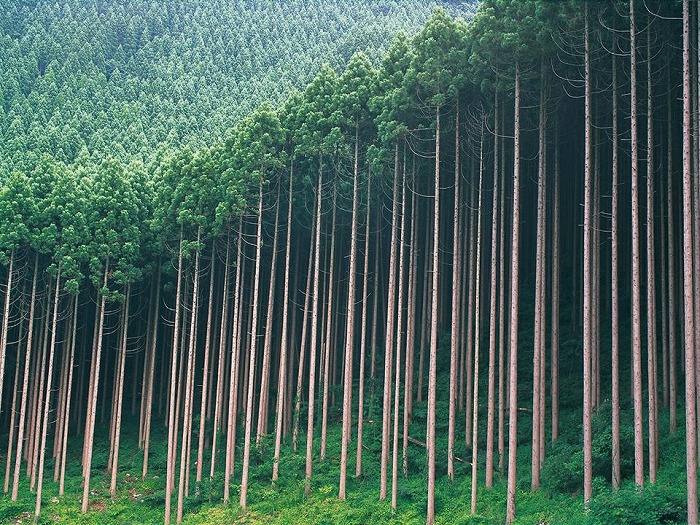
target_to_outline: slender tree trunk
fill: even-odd
[[[311,489],[313,438],[314,412],[316,373],[316,350],[318,338],[318,319],[320,294],[319,293],[321,232],[321,214],[323,179],[323,154],[319,152],[319,168],[316,209],[316,223],[314,257],[313,295],[311,315],[311,326],[309,360],[308,405],[305,476],[305,495],[309,494]]]
[[[56,283],[54,292],[51,331],[51,340],[49,346],[48,367],[46,379],[46,391],[45,402],[43,408],[43,415],[38,422],[41,427],[41,433],[39,453],[38,472],[36,499],[34,518],[34,524],[38,523],[41,509],[41,503],[44,473],[44,467],[46,451],[46,445],[49,423],[49,415],[51,403],[51,396],[53,375],[53,368],[57,336],[58,316],[58,306],[60,297],[61,266],[59,262],[57,274],[55,278]]]
[[[544,419],[544,407],[541,401],[544,385],[544,370],[545,364],[543,359],[544,341],[544,314],[546,306],[544,301],[545,275],[546,231],[546,196],[547,192],[545,164],[546,146],[546,91],[544,79],[545,71],[543,62],[539,116],[539,141],[537,223],[536,262],[534,343],[533,356],[533,414],[531,472],[531,491],[536,491],[540,489],[541,455],[542,436],[540,430],[541,423]]]
[[[253,293],[251,338],[249,367],[245,419],[244,443],[242,475],[239,504],[244,511],[246,510],[249,472],[251,437],[252,433],[253,415],[254,388],[257,342],[257,329],[259,294],[260,280],[260,270],[262,243],[262,233],[263,193],[261,182],[259,191],[258,220],[256,239],[256,247],[255,270],[253,284]]]
[[[496,323],[497,285],[498,233],[499,212],[498,207],[499,172],[499,110],[498,92],[494,97],[494,151],[493,156],[494,160],[492,210],[490,291],[489,306],[489,350],[488,373],[487,416],[486,458],[485,473],[485,487],[490,490],[493,486],[494,454],[495,388],[496,376],[496,335],[497,328]]]
[[[178,372],[178,361],[180,328],[182,279],[183,265],[183,232],[181,227],[178,251],[176,296],[175,301],[175,315],[173,333],[173,342],[171,354],[171,366],[168,415],[168,437],[165,494],[165,510],[164,521],[165,525],[170,524],[172,490],[174,483],[174,473],[175,467],[174,456],[177,445],[178,435],[174,432],[177,415],[176,392]]]
[[[122,334],[120,352],[121,356],[120,361],[121,364],[119,372],[118,385],[118,398],[116,416],[116,420],[114,444],[110,489],[110,495],[113,499],[116,496],[117,482],[118,460],[120,439],[122,412],[123,406],[123,393],[126,358],[126,350],[128,338],[129,314],[129,306],[131,286],[127,283],[126,287],[124,303]]]
[[[448,414],[448,440],[447,471],[449,479],[454,482],[454,450],[457,395],[458,355],[460,347],[460,316],[461,312],[460,303],[461,288],[460,275],[461,270],[460,251],[461,240],[460,221],[460,155],[460,134],[459,103],[457,103],[455,122],[455,168],[453,230],[452,288],[451,323],[450,368],[450,378]]]
[[[611,164],[612,178],[611,248],[611,299],[612,305],[611,328],[612,380],[612,486],[615,490],[620,487],[621,478],[620,463],[620,407],[619,384],[619,295],[618,262],[619,236],[618,228],[619,208],[619,169],[618,120],[617,58],[613,52],[612,63],[612,158]]]
[[[294,415],[293,442],[293,449],[295,453],[297,449],[303,385],[303,374],[305,366],[307,343],[307,329],[309,324],[308,319],[310,314],[310,310],[312,294],[312,271],[314,267],[313,261],[315,250],[315,242],[310,244],[309,263],[307,269],[304,309],[302,323],[301,344],[298,364]],[[311,238],[315,238],[315,230],[317,226],[316,216],[312,221]]]
[[[440,187],[440,125],[441,109],[438,105],[436,112],[435,153],[434,220],[432,260],[432,287],[430,343],[429,372],[426,442],[428,461],[428,470],[427,525],[433,525],[435,518],[435,440],[437,369],[438,309],[439,263]]]
[[[106,297],[100,292],[100,307],[96,343],[94,375],[90,379],[89,397],[90,395],[89,411],[86,417],[85,446],[84,477],[83,493],[81,510],[85,514],[88,510],[90,491],[90,479],[93,448],[98,389],[99,383],[100,364],[102,348],[104,327]],[[109,260],[106,261],[103,282],[103,286],[106,286],[107,281],[109,274]]]
[[[11,496],[11,501],[17,501],[18,495],[19,481],[24,440],[24,434],[26,419],[27,399],[28,395],[30,368],[35,312],[38,271],[38,254],[35,254],[31,296],[30,302],[25,357],[23,376],[22,393],[20,403],[19,419],[17,435],[17,445],[13,478],[13,484]]]
[[[398,229],[399,201],[399,144],[398,138],[395,145],[394,168],[394,177],[392,222],[388,290],[385,342],[384,378],[382,414],[382,436],[380,482],[380,500],[386,499],[390,427],[391,409],[391,389],[393,356],[396,309],[395,301],[396,289],[397,230]]]
[[[352,410],[353,366],[353,356],[355,336],[355,297],[357,262],[358,211],[359,189],[359,120],[356,120],[355,139],[352,212],[351,223],[351,239],[348,284],[344,371],[343,400],[343,411],[340,466],[339,500],[346,500],[347,463],[348,447],[351,438]],[[362,368],[359,374],[362,375]]]
[[[154,315],[152,320],[151,337],[151,346],[149,350],[150,357],[148,361],[147,372],[146,398],[144,422],[144,432],[143,447],[144,453],[142,469],[142,479],[145,479],[148,471],[148,461],[150,449],[150,433],[152,417],[153,397],[153,386],[158,335],[161,275],[160,264],[157,271],[156,289],[154,309]]]
[[[403,161],[401,214],[400,233],[398,247],[399,268],[398,273],[398,294],[396,310],[396,351],[395,374],[394,403],[392,470],[392,508],[394,512],[397,506],[398,486],[398,458],[400,402],[401,362],[401,350],[403,343],[403,322],[404,282],[405,252],[406,208],[406,149],[404,142]]]
[[[196,468],[196,490],[195,494],[199,497],[204,459],[204,451],[206,427],[206,417],[208,396],[210,357],[212,330],[213,300],[214,291],[216,254],[216,243],[212,247],[212,254],[210,270],[210,278],[208,298],[207,316],[205,342],[204,359],[202,377],[202,390],[200,408],[200,417],[198,437],[198,448]]]
[[[484,156],[483,152],[484,140],[483,121],[482,123],[479,159],[479,176],[477,206],[477,217],[476,254],[475,261],[476,265],[475,282],[475,318],[473,380],[473,404],[472,445],[471,500],[471,515],[476,514],[478,472],[478,424],[479,414],[478,410],[479,398],[479,369],[480,347],[480,329],[481,325],[480,318],[481,294],[480,295],[481,273],[482,222],[482,196],[484,165]]]
[[[325,321],[325,338],[323,346],[323,385],[320,458],[323,461],[326,457],[327,435],[327,426],[328,412],[330,397],[329,390],[333,368],[331,368],[331,359],[335,352],[335,345],[333,345],[333,336],[335,332],[333,324],[333,318],[335,266],[336,227],[337,207],[337,189],[334,182],[333,191],[332,210],[331,231],[330,235],[331,239],[329,262],[327,297],[327,305]]]
[[[696,386],[695,368],[694,299],[691,285],[687,282],[683,288],[684,304],[685,358],[686,434],[686,461],[687,513],[688,523],[698,523],[697,453],[695,392]],[[692,205],[691,182],[691,127],[690,72],[690,23],[689,0],[683,0],[683,255],[683,264],[686,280],[693,275]]]
[[[631,128],[631,165],[632,217],[632,334],[633,380],[634,424],[635,458],[635,483],[642,487],[644,483],[644,464],[642,386],[641,353],[641,320],[640,273],[640,248],[638,158],[638,134],[636,64],[636,33],[634,0],[630,0],[630,75],[631,89],[630,96],[631,112],[630,116]]]
[[[10,253],[6,285],[6,289],[3,313],[2,330],[0,337],[0,410],[2,406],[2,396],[4,385],[5,366],[7,346],[10,308],[13,282],[14,269],[15,249],[13,248]]]
[[[586,2],[585,27],[585,164],[584,169],[585,183],[583,237],[583,348],[583,434],[584,478],[584,504],[587,506],[592,496],[592,360],[593,343],[591,319],[592,315],[592,243],[592,203],[593,195],[592,134],[591,69],[589,17],[588,5]]]
[[[240,361],[241,336],[242,324],[242,295],[242,281],[245,277],[244,268],[243,220],[241,216],[239,223],[239,229],[237,243],[237,249],[236,272],[233,305],[233,320],[231,344],[231,363],[229,373],[229,400],[227,420],[224,489],[223,503],[228,503],[230,492],[230,480],[234,467],[237,416],[238,388]]]
[[[226,356],[225,350],[227,342],[229,293],[230,268],[230,254],[231,250],[230,233],[230,227],[227,233],[226,250],[226,254],[224,266],[224,278],[222,294],[221,313],[221,321],[219,341],[216,389],[211,451],[210,472],[210,480],[214,477],[216,462],[218,437],[221,426],[224,385],[225,380]]]
[[[501,170],[503,174],[500,185],[501,220],[499,232],[499,243],[502,252],[499,261],[499,297],[498,301],[499,307],[498,320],[499,318],[498,335],[499,346],[498,353],[498,367],[499,371],[498,378],[498,450],[499,458],[498,467],[502,475],[504,474],[505,452],[505,407],[507,403],[505,386],[506,372],[505,337],[505,289],[506,285],[505,266],[506,249],[505,240],[506,207],[505,194],[505,148],[501,142]],[[504,119],[502,115],[501,129],[504,129]],[[495,157],[494,162],[498,161]]]
[[[466,401],[465,420],[465,442],[467,446],[472,446],[471,440],[473,435],[472,430],[473,386],[472,381],[473,377],[474,317],[474,310],[475,304],[474,300],[475,262],[474,256],[475,246],[475,232],[477,220],[475,218],[475,187],[472,183],[469,199],[468,207],[470,211],[469,215],[468,258],[467,298],[466,301],[467,306],[466,337],[464,343],[466,345],[465,354]]]
[[[289,290],[291,254],[291,236],[292,226],[294,163],[294,159],[292,155],[289,179],[289,190],[287,220],[287,229],[285,255],[284,288],[282,320],[282,330],[280,342],[280,358],[278,375],[275,430],[275,443],[272,479],[273,483],[279,478],[279,459],[281,448],[285,403],[285,397],[287,392],[288,370],[288,353],[291,340],[288,336],[289,328]]]
[[[652,484],[656,482],[657,456],[658,450],[657,395],[656,362],[656,296],[655,273],[654,228],[654,147],[652,92],[652,73],[651,38],[650,25],[647,29],[647,192],[647,315],[647,382],[649,405],[648,432],[649,446],[649,480]]]
[[[408,478],[408,459],[409,425],[411,419],[413,395],[413,376],[415,349],[415,315],[417,280],[417,252],[415,248],[417,240],[417,213],[416,192],[413,190],[411,198],[411,233],[409,255],[409,268],[408,299],[406,355],[406,363],[404,379],[404,408],[402,462],[404,476]],[[413,162],[413,170],[412,179],[415,185],[415,162]]]
[[[17,409],[17,402],[19,382],[20,361],[21,353],[21,345],[23,338],[22,330],[24,325],[20,319],[19,337],[17,343],[17,359],[15,369],[13,384],[13,395],[11,405],[11,411],[6,464],[5,476],[3,490],[6,495],[9,490],[9,484],[15,432]]]
[[[673,195],[673,182],[674,176],[672,158],[673,160],[673,126],[671,98],[670,88],[667,97],[667,109],[668,113],[667,120],[667,191],[666,195],[667,203],[667,251],[668,257],[667,261],[668,283],[668,342],[669,392],[669,426],[670,434],[675,434],[677,425],[677,405],[676,396],[677,392],[676,373],[676,305],[675,274],[674,218]]]
[[[520,153],[520,75],[519,64],[516,63],[514,115],[514,145],[513,156],[514,162],[513,185],[513,212],[511,262],[511,277],[509,341],[509,431],[508,456],[508,475],[506,523],[511,524],[515,518],[515,514],[517,447],[517,410],[518,406],[517,385],[518,319],[519,243],[519,220],[520,211],[519,207]]]
[[[363,290],[360,351],[360,355],[358,393],[358,417],[357,440],[356,465],[355,477],[360,477],[362,473],[362,456],[363,436],[364,414],[364,394],[365,372],[365,363],[367,332],[367,305],[369,298],[368,288],[369,282],[370,230],[371,204],[371,177],[368,175],[367,184],[367,207],[366,212],[365,235],[363,278]],[[374,277],[376,281],[376,273]],[[376,296],[374,299],[376,304]]]
[[[260,388],[260,394],[258,404],[258,416],[256,436],[256,446],[260,446],[262,436],[268,433],[268,413],[271,363],[272,331],[274,308],[277,259],[280,200],[281,183],[278,180],[277,200],[275,217],[270,274],[265,331]]]
[[[70,350],[66,397],[65,416],[62,429],[63,437],[62,441],[63,445],[59,453],[61,454],[60,463],[59,488],[59,497],[64,496],[65,480],[65,472],[68,443],[68,431],[70,418],[71,396],[73,377],[74,362],[78,319],[78,310],[79,302],[77,294],[73,299],[73,311],[72,315],[73,321],[71,327],[72,333],[70,339]]]

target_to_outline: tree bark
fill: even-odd
[[[256,246],[255,269],[253,284],[253,294],[251,336],[248,380],[245,417],[244,444],[241,487],[239,503],[244,512],[247,507],[247,496],[249,472],[251,438],[253,419],[254,384],[255,374],[257,342],[257,329],[260,279],[260,270],[262,243],[262,225],[263,199],[262,182],[259,190],[258,221],[256,239]]]
[[[520,75],[519,64],[516,62],[514,114],[514,151],[513,156],[514,162],[513,185],[513,212],[511,262],[511,278],[509,340],[509,432],[508,455],[508,474],[506,524],[514,522],[516,510],[516,492],[517,436],[517,410],[518,406],[517,387],[518,318],[519,242],[519,220],[520,211],[519,207],[520,153]]]

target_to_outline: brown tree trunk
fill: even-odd
[[[321,232],[321,214],[323,179],[323,160],[322,153],[319,153],[319,168],[316,209],[316,223],[314,257],[313,297],[311,315],[311,326],[309,360],[308,405],[305,476],[305,495],[309,494],[311,489],[313,438],[314,412],[316,373],[316,350],[318,338],[318,324],[319,302],[320,296],[319,291]]]
[[[519,220],[520,211],[519,207],[520,153],[520,75],[519,64],[516,63],[514,111],[514,145],[513,156],[514,162],[513,185],[513,212],[511,262],[511,277],[509,343],[509,431],[508,456],[508,474],[506,523],[510,524],[514,521],[516,512],[515,503],[516,494],[517,434],[517,412],[518,406],[517,389],[518,318],[519,244]]]
[[[129,315],[129,305],[131,286],[127,284],[125,294],[124,304],[122,333],[120,349],[121,358],[120,359],[120,367],[118,380],[118,384],[115,435],[113,449],[114,447],[112,466],[110,489],[110,495],[113,499],[116,495],[117,482],[118,460],[123,402],[123,393],[126,358],[126,350],[128,337]]]
[[[640,272],[640,248],[638,158],[638,134],[636,64],[636,33],[634,0],[630,0],[630,66],[631,142],[631,157],[632,225],[632,339],[633,373],[634,430],[635,452],[635,483],[641,487],[644,483],[644,464],[642,386],[641,353],[641,321]]]
[[[692,286],[686,281],[683,291],[684,301],[685,359],[686,434],[686,464],[687,510],[688,523],[698,523],[696,416],[695,397],[696,382],[695,371],[694,300]],[[690,23],[689,0],[683,0],[683,255],[683,264],[686,280],[693,275],[692,201],[691,186],[691,104],[690,95]]]
[[[427,511],[427,525],[433,525],[435,518],[435,454],[436,442],[435,438],[437,373],[438,308],[439,264],[440,204],[440,125],[441,109],[438,105],[436,112],[435,148],[434,216],[432,260],[431,317],[428,396],[426,442],[428,460]]]
[[[175,468],[174,455],[177,444],[177,435],[174,431],[177,417],[176,392],[178,372],[178,362],[180,327],[182,275],[183,270],[182,266],[183,260],[183,233],[181,228],[178,251],[177,274],[177,281],[175,303],[175,315],[173,333],[173,342],[171,354],[171,367],[168,410],[168,440],[166,474],[165,501],[165,510],[164,521],[165,525],[169,525],[170,523],[172,488],[174,484],[174,472]]]
[[[617,59],[613,53],[612,62],[612,158],[611,164],[612,176],[611,248],[611,283],[612,321],[611,347],[612,361],[611,365],[612,399],[612,486],[615,490],[620,487],[621,478],[620,437],[620,406],[619,383],[619,295],[618,262],[619,236],[618,229],[619,207],[619,163],[618,134],[618,98],[617,75]]]
[[[339,495],[340,500],[346,500],[347,461],[348,447],[351,437],[352,410],[353,360],[355,325],[355,295],[357,263],[358,210],[359,188],[359,121],[356,121],[353,181],[353,192],[351,226],[351,239],[348,284],[344,371],[343,396],[343,409],[340,468]],[[362,375],[362,368],[359,374]]]
[[[53,300],[53,310],[51,320],[51,340],[49,346],[48,366],[46,380],[46,392],[43,413],[38,422],[41,429],[41,433],[39,450],[38,473],[35,511],[34,516],[34,522],[38,523],[41,507],[41,503],[44,473],[44,467],[46,451],[46,445],[49,423],[49,415],[51,404],[51,398],[53,374],[53,367],[57,337],[58,317],[58,306],[60,297],[61,266],[59,262],[57,273]]]
[[[485,475],[485,487],[490,490],[493,486],[494,454],[495,389],[496,375],[496,337],[497,327],[496,323],[497,287],[498,232],[499,215],[498,208],[499,171],[499,110],[498,92],[494,97],[494,151],[492,211],[491,236],[491,258],[490,281],[489,314],[489,350],[488,373],[487,416],[486,456]]]
[[[454,195],[453,230],[452,287],[451,322],[450,371],[450,379],[449,394],[447,474],[451,481],[454,481],[454,451],[456,410],[457,406],[458,357],[460,346],[460,301],[461,289],[460,274],[461,270],[460,257],[461,250],[457,247],[461,245],[460,216],[460,208],[461,204],[460,197],[460,132],[459,103],[457,103],[455,122],[455,172]]]
[[[382,436],[380,482],[380,500],[386,499],[390,427],[391,409],[391,390],[394,340],[396,309],[395,301],[396,291],[396,261],[398,249],[397,238],[399,207],[399,143],[397,138],[395,146],[392,222],[388,290],[385,342],[384,348],[385,352],[382,417]]]
[[[358,477],[362,474],[362,449],[363,443],[365,372],[366,340],[367,340],[367,309],[369,297],[368,289],[369,283],[370,228],[371,206],[371,176],[368,175],[367,184],[367,204],[365,230],[365,239],[363,277],[363,289],[361,330],[360,337],[360,355],[358,393],[358,418],[357,441],[356,464],[355,476]],[[374,277],[376,281],[376,273]]]
[[[482,193],[484,169],[484,132],[482,123],[479,159],[479,176],[477,206],[476,256],[475,261],[476,266],[475,279],[475,318],[473,380],[473,405],[472,444],[471,499],[471,515],[476,514],[478,471],[478,457],[479,383],[480,333],[481,324],[480,319],[481,293],[480,294],[481,276],[482,219]]]
[[[81,508],[82,512],[86,513],[88,509],[90,492],[90,479],[93,448],[95,422],[100,371],[100,366],[103,338],[106,299],[103,293],[99,293],[100,303],[97,334],[95,347],[95,363],[94,374],[90,376],[88,413],[86,416],[85,443],[85,447],[83,494]],[[106,286],[110,268],[108,259],[105,265],[105,269],[103,281],[103,286]]]
[[[263,193],[261,182],[259,191],[258,220],[256,242],[255,271],[253,281],[253,293],[251,337],[248,379],[245,418],[244,443],[241,487],[239,503],[244,512],[247,506],[247,496],[249,472],[251,439],[252,435],[254,391],[254,385],[256,362],[258,312],[259,300],[260,272],[262,241],[262,233]]]
[[[29,383],[30,367],[34,326],[38,270],[38,253],[35,256],[29,313],[24,367],[23,374],[22,394],[20,401],[19,418],[17,434],[17,445],[13,478],[13,484],[11,496],[11,501],[17,501],[18,495],[19,481],[24,440],[24,433],[26,421],[26,414]]]

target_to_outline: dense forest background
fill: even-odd
[[[0,465],[6,466],[0,519],[49,523],[621,523],[697,523],[700,351],[700,3],[688,1],[491,0],[430,4],[415,2],[73,2],[12,2],[1,21],[1,105],[0,278]]]

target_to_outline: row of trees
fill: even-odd
[[[519,445],[528,444],[531,489],[539,491],[544,460],[564,442],[582,452],[584,501],[591,501],[594,476],[605,476],[615,488],[627,477],[639,485],[657,480],[659,433],[677,433],[679,404],[685,408],[689,523],[697,522],[697,398],[695,342],[700,284],[697,71],[698,14],[687,2],[605,3],[486,0],[469,25],[438,9],[413,40],[399,36],[376,71],[367,57],[357,53],[340,76],[327,67],[277,111],[264,106],[237,125],[225,143],[157,158],[147,171],[108,160],[99,167],[70,167],[46,157],[30,175],[13,173],[0,196],[6,288],[0,356],[2,402],[9,435],[5,491],[14,467],[13,499],[25,460],[39,515],[46,449],[52,438],[56,480],[62,480],[69,437],[83,434],[83,511],[88,510],[96,418],[110,419],[108,467],[115,495],[124,402],[138,415],[144,477],[148,475],[151,427],[156,414],[168,425],[164,522],[181,521],[186,497],[201,496],[203,479],[224,472],[223,501],[231,500],[231,483],[240,481],[239,505],[246,510],[252,464],[273,456],[271,477],[303,475],[307,493],[312,489],[315,465],[328,459],[328,427],[336,416],[342,422],[338,498],[346,499],[348,470],[361,477],[369,460],[380,465],[379,497],[397,507],[400,475],[427,478],[427,523],[435,521],[435,478],[467,474],[457,464],[471,453],[471,513],[478,512],[480,478],[488,491],[500,475],[508,480],[507,523],[515,519]],[[608,398],[611,406],[610,458],[594,456],[592,418]],[[279,473],[285,442],[287,454],[305,454],[304,472]],[[620,417],[630,411],[634,420],[633,443],[620,436]],[[580,414],[581,427],[560,425],[563,410]],[[425,462],[412,463],[408,447],[425,449]],[[660,411],[668,411],[669,428],[660,428]],[[682,377],[686,385],[684,404],[676,393]],[[448,413],[446,433],[438,412]]]

